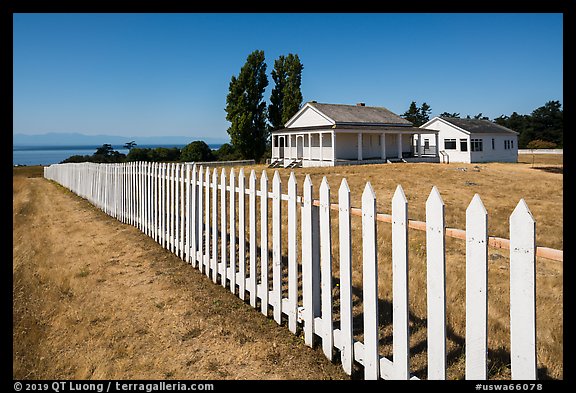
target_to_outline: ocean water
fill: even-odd
[[[24,165],[28,166],[35,165],[43,165],[45,166],[59,163],[64,160],[73,155],[90,155],[94,154],[99,146],[13,146],[13,165]],[[139,148],[174,147],[182,148],[186,145],[138,145]],[[124,154],[128,154],[128,150],[118,146],[113,146],[114,150]],[[218,149],[220,145],[209,144],[210,148],[214,149]]]

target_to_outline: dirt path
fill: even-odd
[[[65,189],[40,177],[41,169],[14,169],[13,185],[13,378],[18,379],[347,379],[341,367],[326,360],[319,349],[308,348],[284,326],[279,326],[166,250],[134,227],[120,223]]]

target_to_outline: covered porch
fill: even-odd
[[[349,165],[400,161],[407,162],[440,162],[437,148],[438,144],[438,132],[434,130],[427,130],[410,127],[396,127],[396,129],[363,130],[341,129],[319,130],[298,130],[286,129],[273,132],[272,137],[272,162],[285,167],[292,166],[312,167],[323,166]]]

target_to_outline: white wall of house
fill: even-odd
[[[517,135],[509,134],[510,135],[498,134],[477,134],[472,136],[472,139],[481,139],[483,148],[482,151],[477,151],[471,152],[471,162],[488,162],[492,161],[505,162],[517,162],[518,152],[518,146]]]
[[[518,139],[516,134],[492,134],[482,133],[470,134],[443,122],[436,120],[426,126],[425,128],[434,129],[439,131],[439,150],[444,151],[449,155],[449,162],[461,162],[466,163],[499,161],[500,162],[517,162],[518,150]],[[472,151],[472,142],[481,140],[482,151]],[[430,144],[432,147],[435,143],[434,138],[430,138]],[[494,149],[492,142],[494,138]],[[477,141],[474,145],[478,146]]]

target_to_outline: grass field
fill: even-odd
[[[370,182],[376,192],[378,212],[390,214],[392,197],[398,184],[402,185],[409,203],[409,218],[415,220],[425,221],[425,203],[433,185],[439,189],[445,204],[447,227],[465,229],[465,210],[475,193],[479,194],[488,212],[489,235],[509,238],[508,219],[520,199],[524,198],[536,221],[537,245],[563,250],[563,155],[520,155],[518,163],[448,164],[407,163],[326,168],[303,168],[294,170],[300,191],[305,175],[310,174],[314,185],[314,197],[318,199],[318,188],[323,177],[327,178],[331,187],[332,202],[337,204],[337,191],[342,178],[346,178],[351,190],[352,206],[361,207],[360,198],[366,182]],[[561,262],[537,257],[537,343],[539,378],[563,379],[563,308],[563,267]],[[509,312],[509,260],[507,250],[489,248],[488,295],[488,311],[489,379],[510,379]],[[448,379],[460,379],[464,377],[465,324],[465,245],[462,240],[447,238],[446,247],[447,323]],[[425,232],[409,230],[409,267],[411,350],[411,371],[420,378],[426,378],[426,253]],[[378,237],[380,334],[381,354],[392,360],[392,312],[391,233],[389,224],[378,222]],[[356,339],[362,340],[362,279],[360,218],[352,217],[354,327]],[[333,211],[332,224],[334,279],[334,299],[338,299],[338,222]],[[271,186],[273,171],[262,164],[244,168],[248,177],[250,169],[255,170],[259,178],[263,170],[267,171]],[[290,170],[280,169],[283,191],[286,192]],[[287,254],[286,236],[283,236],[283,255]],[[334,305],[335,319],[338,319],[338,301]],[[287,210],[284,203],[282,210],[285,216]],[[33,169],[17,168],[24,171]]]

